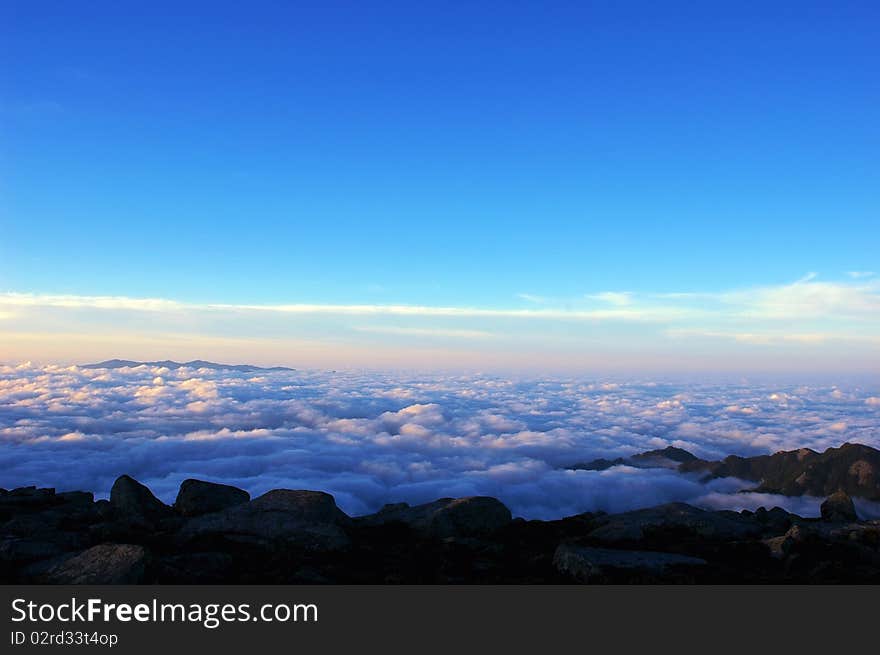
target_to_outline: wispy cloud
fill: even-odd
[[[443,337],[467,339],[481,339],[492,338],[496,336],[493,332],[479,330],[428,328],[404,327],[396,326],[357,326],[353,328],[356,331],[383,334],[424,337]]]
[[[518,293],[517,296],[520,299],[529,302],[537,304],[544,304],[548,302],[548,299],[542,296],[526,293]]]
[[[598,294],[588,295],[587,298],[617,306],[624,306],[631,305],[633,301],[633,294],[629,292],[603,292]]]
[[[605,291],[567,298],[521,295],[531,306],[477,306],[388,303],[235,303],[187,302],[165,298],[0,292],[1,356],[42,357],[41,351],[57,353],[62,346],[72,351],[74,340],[60,341],[60,332],[96,337],[109,348],[114,341],[142,353],[138,345],[172,350],[183,333],[193,342],[227,338],[241,344],[240,353],[250,347],[266,356],[271,351],[291,353],[301,347],[332,366],[356,359],[360,365],[383,354],[383,361],[419,361],[428,366],[436,366],[441,348],[453,353],[443,359],[467,366],[483,361],[567,362],[564,367],[588,364],[615,367],[631,362],[678,365],[697,356],[687,350],[684,337],[705,337],[733,342],[741,355],[753,346],[781,346],[772,352],[822,352],[827,366],[871,368],[880,355],[880,279],[868,277],[825,280],[812,273],[788,283],[719,291]],[[722,368],[755,365],[759,354],[749,359],[735,356],[732,347],[706,345],[700,366]],[[806,362],[789,354],[789,364],[800,370]],[[466,340],[483,340],[485,346],[477,353]],[[190,358],[204,356],[193,350]]]
[[[760,287],[721,294],[718,299],[732,308],[739,316],[772,319],[816,318],[880,318],[880,281],[869,281],[858,283],[828,282],[816,281],[816,275],[812,274],[793,283],[785,285]]]
[[[294,314],[378,316],[383,315],[425,317],[453,317],[547,319],[646,321],[660,321],[682,316],[692,311],[686,308],[649,306],[620,309],[591,308],[569,309],[550,308],[530,309],[414,305],[406,304],[316,304],[306,303],[272,304],[188,303],[166,299],[150,298],[143,299],[117,296],[83,296],[15,293],[0,293],[0,306],[23,307],[45,307],[178,313],[190,311],[212,312],[216,311]]]
[[[880,335],[862,335],[839,333],[815,333],[747,332],[718,331],[695,329],[670,329],[665,332],[670,337],[679,339],[697,337],[725,339],[742,343],[768,345],[783,343],[820,344],[825,342],[838,341],[871,344],[880,344]]]

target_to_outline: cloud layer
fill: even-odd
[[[482,494],[500,497],[519,516],[548,519],[590,510],[618,511],[680,499],[710,507],[740,508],[780,504],[809,515],[817,513],[819,499],[784,499],[736,492],[748,485],[732,479],[706,485],[669,471],[619,467],[601,472],[563,470],[565,465],[601,456],[618,456],[674,444],[709,459],[733,453],[748,455],[807,446],[821,450],[850,440],[880,447],[880,390],[855,386],[709,385],[546,378],[518,379],[488,375],[464,376],[301,371],[255,375],[220,371],[147,367],[113,370],[28,365],[0,367],[0,488],[34,484],[67,489],[89,489],[106,496],[115,477],[126,472],[147,483],[164,501],[172,501],[180,482],[188,476],[228,482],[257,494],[278,487],[321,489],[333,493],[341,507],[352,514],[368,513],[391,501],[424,502],[438,497]]]

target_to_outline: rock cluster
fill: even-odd
[[[852,501],[843,491],[833,493],[823,504],[821,519],[805,519],[777,508],[752,512],[708,511],[678,502],[614,515],[586,513],[555,521],[516,520],[502,503],[490,497],[446,498],[422,505],[390,504],[373,515],[351,518],[339,509],[331,495],[315,491],[277,489],[255,498],[234,487],[195,480],[185,480],[173,506],[167,506],[135,479],[122,475],[113,486],[110,499],[95,501],[90,493],[28,488],[0,492],[0,583],[104,584],[189,583],[772,583],[789,582],[880,583],[880,521],[858,521]]]

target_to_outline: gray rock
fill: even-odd
[[[765,526],[766,529],[778,532],[787,529],[792,523],[801,518],[788,512],[782,508],[776,506],[769,510],[763,507],[759,507],[753,514],[754,519]]]
[[[820,509],[822,520],[832,522],[851,522],[859,520],[851,497],[843,491],[837,491],[826,499],[821,505]]]
[[[677,534],[684,532],[709,540],[734,540],[756,536],[763,529],[750,518],[733,512],[718,512],[706,511],[684,503],[670,503],[654,507],[609,516],[605,524],[588,533],[591,538],[604,542],[639,541],[649,537],[663,539],[664,533]]]
[[[180,529],[179,536],[184,542],[200,538],[217,537],[226,537],[234,541],[247,542],[287,541],[308,548],[340,548],[348,545],[348,538],[343,528],[350,523],[350,518],[337,507],[333,496],[322,492],[280,489],[271,491],[249,502],[191,519]]]
[[[446,498],[429,503],[412,507],[405,503],[387,505],[377,513],[357,519],[363,525],[380,525],[393,522],[402,522],[425,534],[436,538],[459,537],[477,537],[489,534],[510,523],[512,518],[510,510],[495,498],[478,496],[454,499]]]
[[[674,567],[697,567],[706,565],[706,561],[699,558],[676,554],[660,552],[633,550],[622,550],[587,547],[568,544],[562,544],[555,550],[553,562],[558,571],[582,582],[589,582],[612,571],[642,572],[652,574],[664,574]]]
[[[249,493],[233,486],[208,482],[194,479],[187,479],[181,485],[173,508],[182,515],[190,517],[219,511],[240,504],[248,502],[251,498]]]
[[[788,553],[792,543],[790,538],[785,535],[763,539],[762,542],[770,551],[770,556],[776,559],[783,559]]]
[[[171,515],[171,509],[166,505],[157,499],[147,487],[127,475],[121,475],[114,483],[111,489],[110,504],[113,509],[121,519],[136,522],[154,522]]]
[[[143,582],[149,559],[148,552],[142,546],[125,544],[100,544],[73,556],[52,567],[42,575],[42,581],[53,584],[137,584]]]

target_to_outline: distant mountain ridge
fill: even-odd
[[[90,369],[114,369],[139,366],[144,365],[177,369],[185,367],[192,368],[204,368],[216,370],[230,370],[244,372],[293,371],[296,369],[285,367],[262,367],[246,364],[230,365],[201,360],[194,360],[186,362],[177,362],[172,360],[152,361],[137,361],[117,359],[110,359],[103,362],[81,365],[81,368]]]
[[[671,468],[683,473],[703,473],[703,481],[726,477],[734,477],[758,483],[752,491],[793,496],[809,495],[820,497],[843,491],[849,495],[876,501],[880,499],[880,450],[861,444],[846,443],[838,448],[829,448],[822,454],[808,448],[791,451],[780,451],[774,454],[751,457],[729,456],[720,461],[709,461],[698,458],[686,450],[670,447],[615,460],[599,459],[570,466],[573,470],[603,470],[619,464],[641,468]]]
[[[663,449],[648,451],[627,457],[619,457],[612,460],[601,458],[585,463],[578,463],[568,468],[576,470],[594,470],[601,471],[615,466],[624,465],[636,468],[668,468],[677,469],[683,463],[693,461],[702,461],[686,450],[670,446]]]

